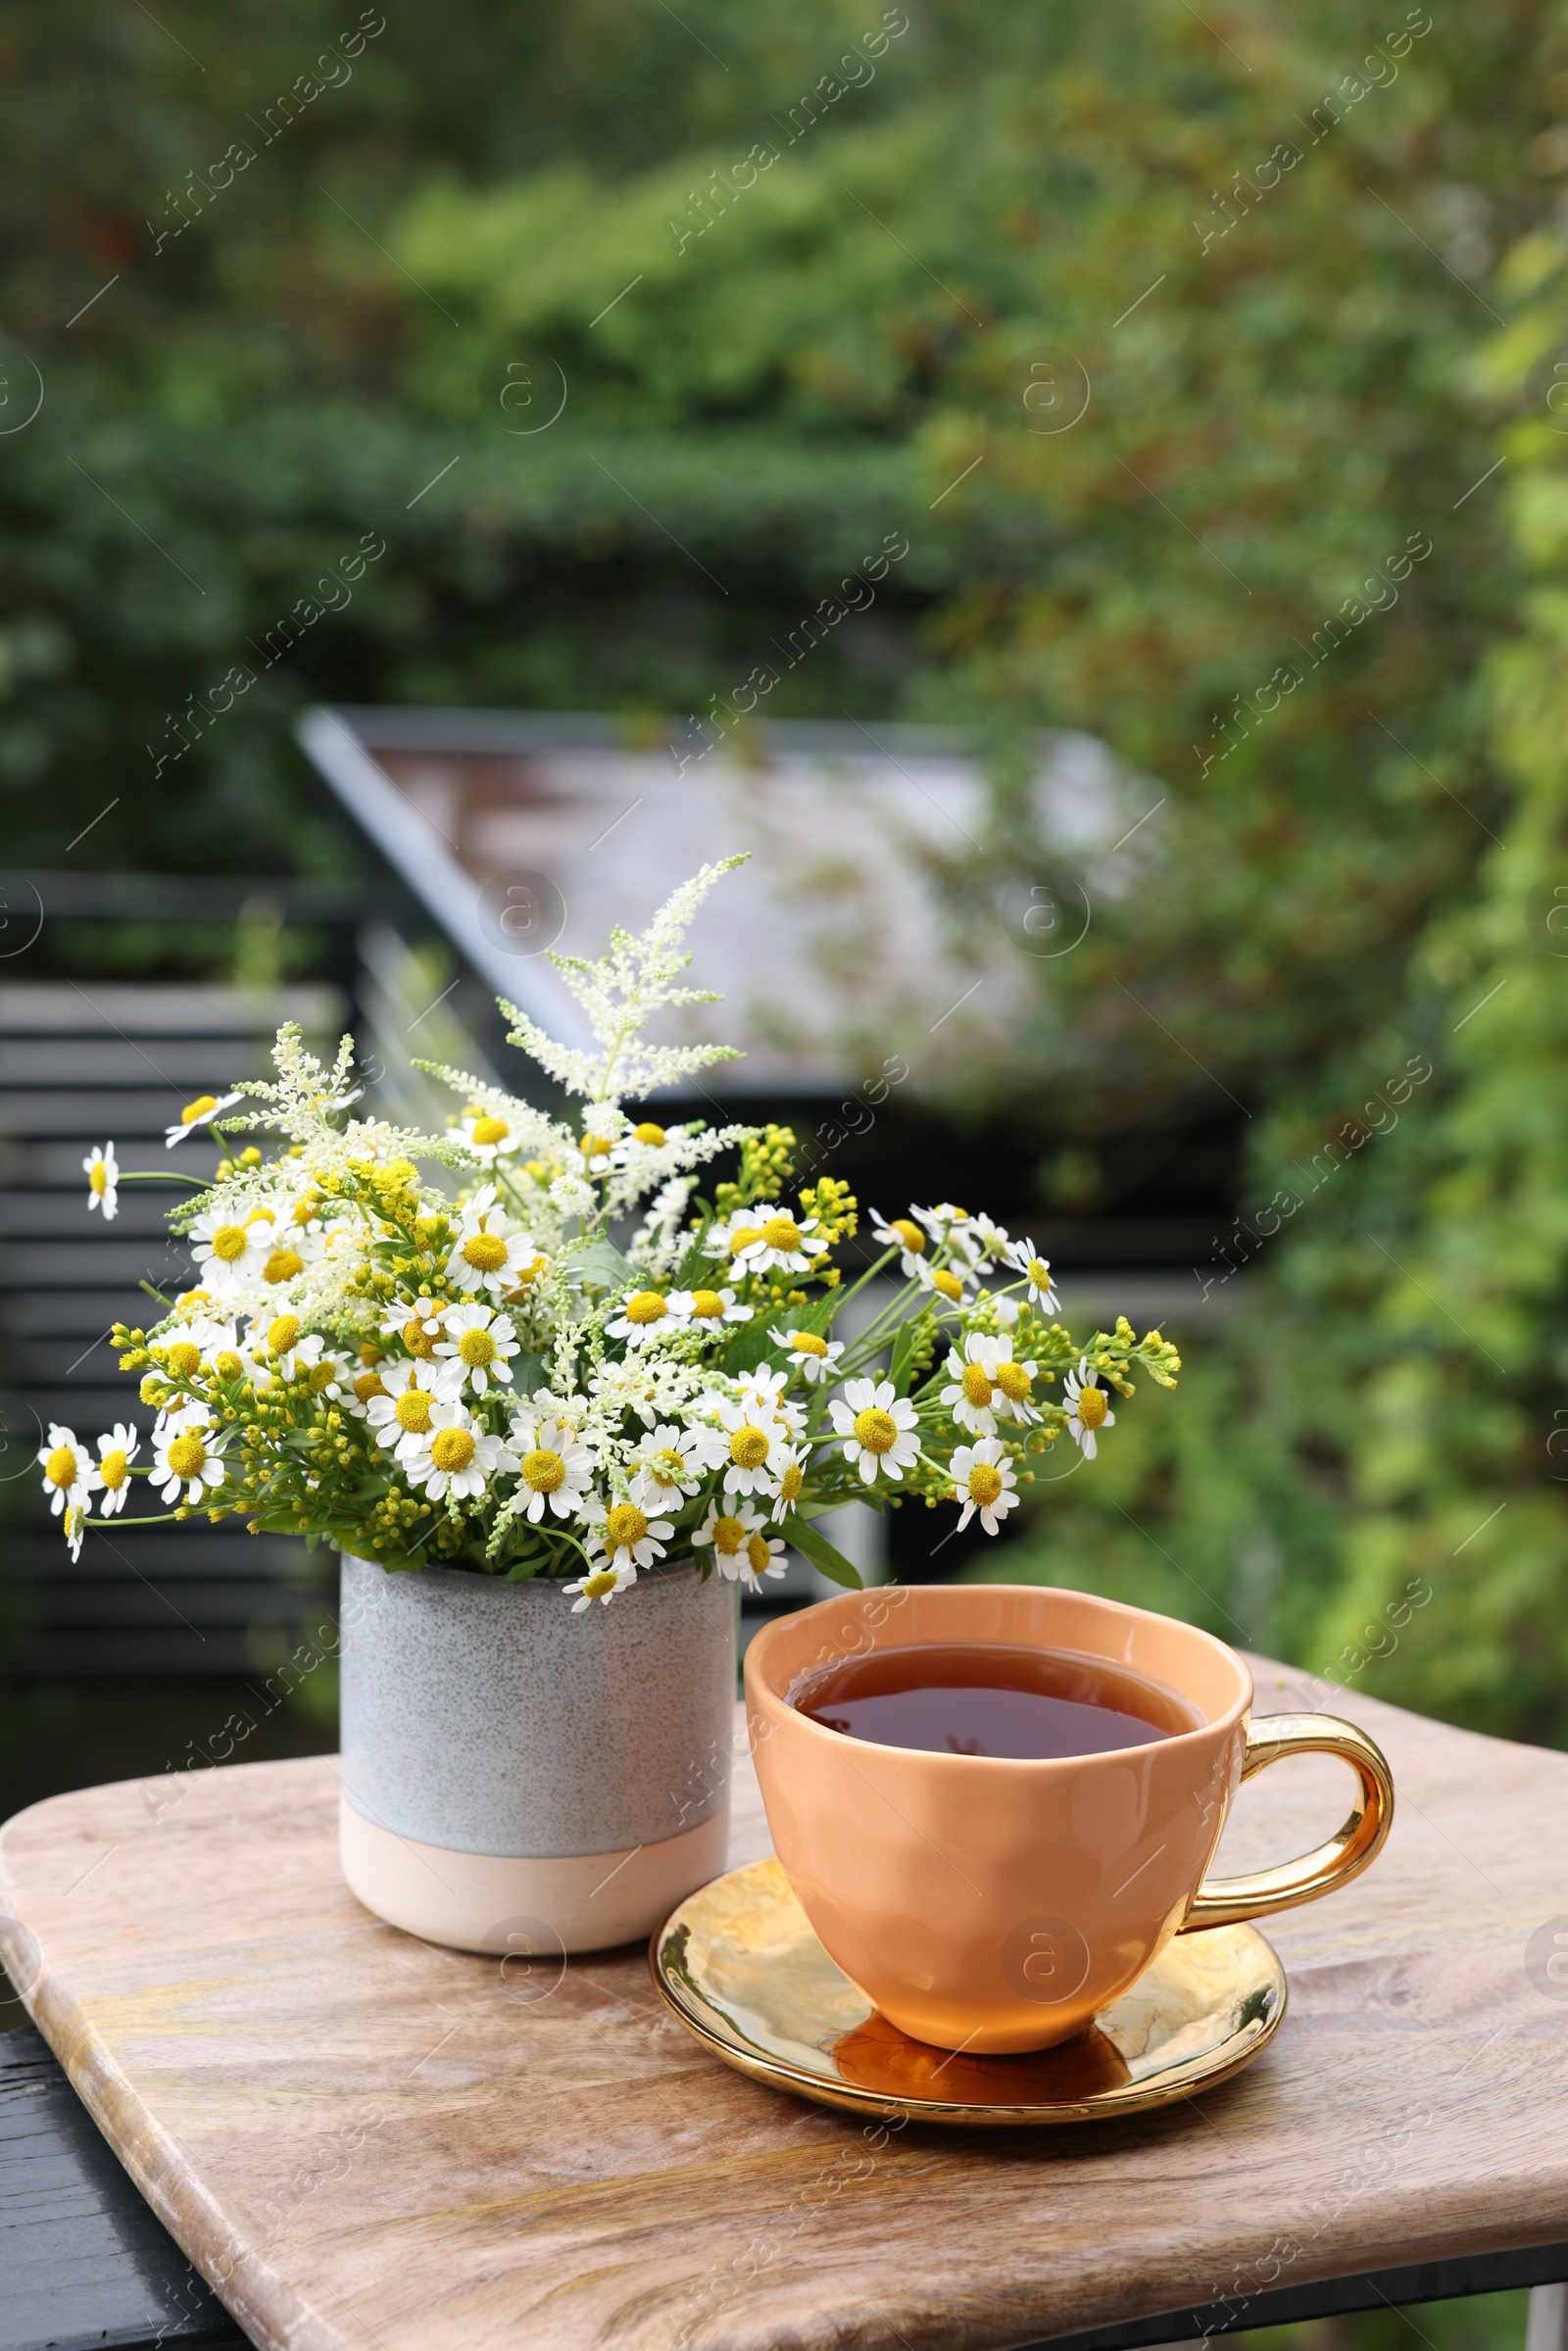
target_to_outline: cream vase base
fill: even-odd
[[[402,1837],[366,1819],[345,1796],[339,1810],[342,1872],[357,1899],[382,1919],[429,1942],[475,1952],[514,1955],[522,1965],[536,1957],[547,1968],[551,1957],[605,1948],[652,1935],[680,1900],[725,1869],[728,1837],[727,1805],[698,1827],[659,1842],[616,1852],[561,1858],[509,1857],[463,1852]]]

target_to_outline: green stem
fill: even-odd
[[[163,1170],[143,1171],[122,1171],[117,1179],[120,1184],[137,1181],[178,1182],[197,1189],[206,1190],[214,1188],[210,1179],[199,1179],[172,1168]]]

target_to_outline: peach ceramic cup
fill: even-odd
[[[1394,1790],[1385,1756],[1355,1725],[1327,1715],[1288,1714],[1250,1721],[1253,1683],[1243,1660],[1215,1638],[1170,1618],[1067,1590],[991,1585],[879,1589],[835,1597],[767,1625],[746,1651],[745,1684],[751,1740],[776,1852],[825,1950],[896,2027],[928,2044],[982,2053],[1025,2052],[1071,2038],[1140,1975],[1175,1934],[1255,1918],[1334,1890],[1371,1862],[1392,1825]],[[1102,1754],[1027,1761],[909,1750],[853,1739],[800,1713],[789,1695],[811,1670],[873,1649],[935,1642],[1021,1643],[1111,1662],[1175,1690],[1199,1714],[1193,1731]],[[1237,1785],[1283,1754],[1332,1752],[1349,1763],[1361,1782],[1358,1801],[1338,1835],[1298,1861],[1245,1878],[1205,1879]]]

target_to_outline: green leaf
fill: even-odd
[[[600,1234],[570,1248],[568,1257],[571,1270],[580,1275],[588,1286],[600,1288],[635,1288],[639,1285],[636,1269],[606,1236]]]
[[[851,1590],[860,1590],[862,1586],[859,1572],[837,1549],[816,1527],[797,1516],[786,1524],[785,1532],[790,1543],[808,1557],[815,1567],[835,1582]]]
[[[922,1312],[911,1317],[899,1327],[892,1352],[889,1374],[893,1383],[896,1396],[903,1397],[908,1394],[911,1376],[911,1361],[919,1339],[932,1318]]]

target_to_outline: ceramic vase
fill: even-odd
[[[603,1948],[653,1933],[679,1900],[725,1867],[736,1679],[734,1587],[688,1564],[645,1576],[611,1601],[575,1614],[557,1582],[505,1583],[471,1572],[428,1568],[396,1572],[344,1553],[341,1594],[342,1753],[341,1860],[351,1891],[382,1919],[431,1941],[473,1951],[571,1952]]]

